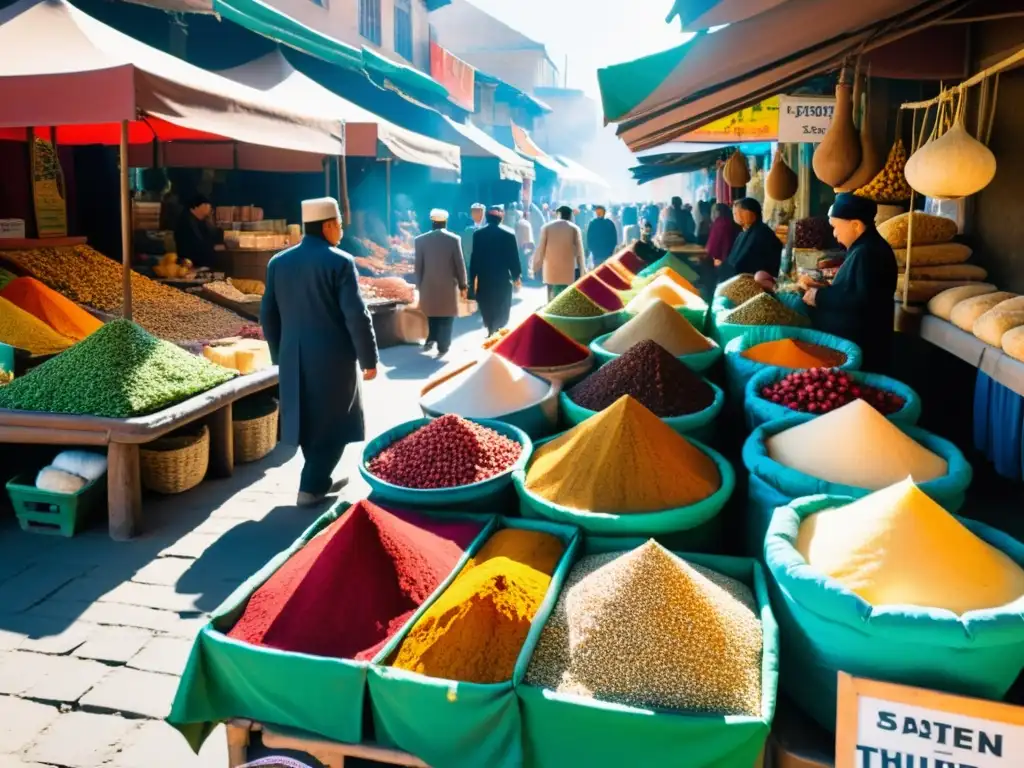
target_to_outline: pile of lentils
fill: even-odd
[[[855,399],[862,399],[886,416],[899,412],[905,405],[905,400],[897,394],[856,381],[848,372],[834,368],[815,368],[789,374],[770,386],[763,387],[759,393],[762,398],[795,411],[820,414],[827,413],[843,406]]]
[[[758,716],[761,711],[761,684],[762,630],[751,591],[739,581],[685,561],[652,540],[631,551],[583,557],[571,571],[534,652],[525,679],[529,685],[644,709],[655,708],[697,713]]]
[[[367,469],[374,476],[393,485],[417,489],[433,489],[457,487],[483,481],[506,471],[518,461],[523,449],[521,444],[493,430],[458,416],[450,414],[434,420],[394,443],[367,462]]]
[[[723,316],[721,322],[729,324],[755,326],[779,325],[804,327],[810,324],[808,319],[767,293],[761,293],[743,303]]]
[[[711,386],[655,341],[646,340],[633,345],[625,353],[604,366],[568,391],[567,396],[579,406],[594,411],[602,411],[624,395],[631,396],[660,418],[680,416],[700,412],[714,403],[715,394]]]
[[[583,293],[573,286],[564,291],[546,306],[544,311],[551,315],[559,317],[594,317],[606,314],[604,310]]]
[[[744,273],[736,276],[720,284],[715,291],[715,295],[726,299],[737,306],[763,293],[764,289],[758,284],[752,275]]]

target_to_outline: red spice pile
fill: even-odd
[[[521,367],[549,368],[575,364],[587,358],[589,351],[536,314],[532,314],[522,323],[510,332],[493,347],[492,351]]]
[[[361,501],[295,553],[252,595],[243,614],[229,633],[230,638],[252,644],[325,657],[371,660],[408,621],[412,615],[454,569],[466,549],[482,529],[482,523],[471,521],[438,521],[410,512],[386,510],[367,501]]]
[[[648,266],[647,263],[638,256],[632,250],[627,250],[616,257],[617,261],[630,272],[636,275]]]
[[[837,368],[832,369],[821,367],[788,374],[773,385],[762,388],[760,394],[762,398],[800,412],[823,414],[842,407],[855,399],[862,399],[886,416],[899,412],[907,403],[898,395],[854,380],[849,373]]]
[[[607,311],[615,311],[620,310],[625,306],[617,293],[595,276],[587,275],[577,282],[575,287],[599,306]]]
[[[631,285],[613,268],[607,264],[603,264],[593,272],[594,276],[613,289],[618,291],[630,289]]]
[[[521,444],[490,429],[453,414],[449,414],[434,420],[391,445],[367,463],[368,472],[384,481],[402,487],[420,489],[452,488],[483,481],[507,470],[518,460],[522,452]]]

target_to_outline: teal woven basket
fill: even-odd
[[[623,310],[593,317],[568,317],[552,315],[540,310],[538,314],[563,333],[579,343],[585,346],[593,339],[603,334],[612,332],[625,323],[629,315]]]
[[[710,350],[679,356],[678,359],[682,362],[693,372],[702,373],[710,369],[722,356],[723,352],[721,347],[711,339],[713,346]],[[619,353],[614,353],[607,350],[604,345],[612,334],[608,333],[598,337],[590,343],[590,348],[599,365],[603,365],[621,356]]]
[[[371,474],[367,468],[367,463],[389,446],[429,423],[431,419],[423,418],[403,423],[386,431],[366,444],[362,453],[359,465],[360,476],[371,486],[373,500],[411,507],[449,508],[478,503],[501,493],[511,483],[513,471],[526,467],[533,450],[532,440],[523,430],[501,421],[477,419],[468,420],[491,429],[520,443],[524,448],[519,460],[505,472],[477,483],[452,488],[430,489],[413,489],[390,484]]]

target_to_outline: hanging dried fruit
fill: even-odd
[[[785,160],[780,146],[776,151],[775,157],[765,183],[765,190],[768,197],[779,202],[789,200],[796,194],[798,187],[798,178],[796,174],[789,166]]]
[[[737,149],[723,167],[723,177],[730,187],[735,188],[745,187],[749,182],[751,178],[747,158]]]
[[[907,163],[907,153],[902,139],[897,139],[890,150],[886,163],[880,172],[866,185],[856,190],[855,194],[868,198],[880,204],[893,204],[908,201],[911,195],[911,189],[906,179],[904,170]]]

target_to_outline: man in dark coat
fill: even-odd
[[[762,219],[762,210],[759,202],[752,198],[742,198],[733,205],[734,220],[743,229],[736,238],[728,257],[724,263],[717,268],[717,279],[721,282],[741,273],[755,274],[761,270],[777,277],[781,264],[781,256],[783,245],[775,233]]]
[[[332,475],[347,444],[366,439],[357,362],[364,381],[375,379],[378,354],[371,318],[359,293],[356,267],[351,256],[335,247],[343,235],[338,203],[330,197],[302,201],[303,242],[274,256],[268,264],[266,286],[261,308],[261,323],[274,363],[278,364],[282,442],[300,447],[304,458],[297,503],[301,506],[313,505],[345,485],[345,479],[332,484]]]
[[[472,246],[475,258],[471,261],[469,277],[470,298],[475,298],[489,335],[493,335],[508,324],[511,310],[513,285],[518,288],[521,284],[521,268],[515,234],[502,224],[504,209],[502,205],[493,205],[486,211],[486,226],[474,232]]]
[[[597,267],[613,255],[619,241],[618,231],[613,221],[606,217],[606,208],[602,205],[595,205],[594,209],[595,217],[587,226],[585,242],[593,261],[593,266]]]
[[[212,269],[217,266],[215,252],[223,249],[218,232],[210,223],[209,218],[213,210],[210,200],[198,193],[187,203],[187,207],[181,212],[174,230],[176,252],[180,261],[189,260],[197,267],[206,267]]]
[[[467,272],[460,237],[447,229],[448,211],[435,209],[430,212],[432,231],[419,236],[414,240],[415,266],[415,283],[419,293],[419,309],[428,319],[428,336],[423,351],[428,351],[436,344],[439,357],[448,352],[452,339],[454,320],[458,316],[460,298],[465,299],[468,293]]]
[[[863,368],[868,371],[884,373],[890,364],[894,331],[893,298],[897,286],[898,265],[892,248],[878,232],[874,223],[877,207],[873,201],[846,192],[838,194],[829,214],[836,239],[847,248],[847,257],[829,286],[805,282],[804,302],[813,308],[812,317],[816,329],[851,340],[860,346],[864,355]]]

